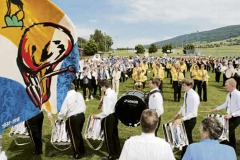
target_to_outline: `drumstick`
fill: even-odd
[[[166,123],[169,123],[175,120],[174,118],[170,120]]]
[[[213,111],[211,110],[207,111],[198,111],[201,113],[211,113]]]

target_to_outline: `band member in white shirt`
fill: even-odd
[[[102,126],[104,130],[104,135],[106,146],[107,149],[109,154],[108,157],[104,157],[103,160],[115,160],[119,158],[121,151],[120,143],[118,135],[118,120],[115,114],[115,105],[117,101],[117,96],[115,92],[110,87],[109,81],[105,79],[100,82],[101,90],[106,93],[105,94],[102,100],[102,112],[98,114],[93,115],[93,118],[98,118],[102,119]]]
[[[82,135],[82,131],[85,120],[85,114],[86,108],[84,100],[82,95],[74,90],[75,87],[73,83],[70,86],[70,90],[69,90],[65,99],[62,105],[61,111],[58,114],[58,118],[59,124],[66,115],[67,119],[66,124],[66,128],[71,140],[71,144],[73,151],[74,152],[73,157],[77,159],[81,158],[85,151],[84,143]]]
[[[149,109],[145,109],[142,113],[140,122],[142,131],[142,134],[138,136],[134,136],[125,141],[125,143],[120,157],[119,160],[175,160],[172,150],[169,144],[163,139],[155,136],[154,134],[157,127],[158,121],[158,116],[156,111]]]
[[[225,118],[229,120],[229,142],[227,142],[225,143],[231,146],[236,150],[236,144],[235,129],[239,126],[240,122],[240,93],[236,88],[236,82],[232,77],[225,82],[225,87],[226,91],[228,91],[227,97],[225,103],[219,106],[215,109],[212,111],[219,111],[217,110],[225,109],[227,113],[225,116]]]
[[[108,71],[105,67],[105,65],[106,64],[102,63],[98,66],[97,73],[97,77],[95,77],[96,79],[96,85],[98,85],[99,89],[99,95],[101,98],[101,88],[100,83],[101,81],[106,79],[110,79],[110,77]]]
[[[83,71],[80,76],[80,78],[82,81],[83,95],[85,100],[88,101],[90,100],[88,99],[90,99],[92,95],[90,94],[92,93],[91,90],[91,82],[92,76],[88,68],[87,67],[83,67]],[[88,96],[87,93],[87,88],[88,90]]]
[[[198,93],[195,92],[192,88],[194,84],[193,80],[191,78],[187,78],[183,80],[182,87],[185,92],[184,97],[184,101],[183,105],[179,111],[174,117],[175,121],[174,120],[174,125],[178,125],[179,124],[184,123],[189,144],[193,143],[192,132],[196,124],[196,119],[198,112],[198,108],[200,103],[200,99]],[[187,147],[183,147],[181,157],[183,157]],[[177,119],[179,115],[182,115],[184,117]]]
[[[220,60],[216,60],[215,65],[214,63],[215,75],[215,80],[218,84],[220,81],[221,72],[222,64],[220,62]]]
[[[149,109],[156,110],[158,117],[159,118],[157,127],[155,131],[155,136],[157,136],[157,134],[161,121],[161,116],[164,112],[163,105],[163,98],[161,93],[158,87],[160,82],[161,81],[157,78],[151,78],[149,82],[149,86],[151,90],[149,93],[149,98],[148,105]]]
[[[119,84],[121,76],[121,72],[117,66],[115,66],[113,71],[112,74],[112,85],[113,89],[116,93],[118,96],[119,90]]]

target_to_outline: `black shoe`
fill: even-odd
[[[109,158],[107,157],[102,157],[102,159],[100,160],[109,160]]]

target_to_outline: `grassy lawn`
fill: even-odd
[[[213,48],[207,48],[199,49],[201,56],[211,56],[215,57],[228,56],[232,56],[230,57],[236,56],[240,56],[240,45],[235,45],[237,46],[224,46]],[[115,55],[128,56],[133,56],[137,55],[132,51],[120,50],[115,50],[114,53]],[[170,54],[170,56],[183,56],[182,48],[178,48],[173,50],[173,53]],[[162,52],[160,48],[157,52],[149,55],[154,56],[162,56]]]
[[[214,74],[209,72],[210,78],[210,82],[208,86],[208,102],[201,102],[199,109],[199,114],[197,120],[197,124],[194,129],[193,137],[196,142],[200,140],[199,127],[200,122],[207,114],[200,111],[207,111],[212,109],[221,104],[225,101],[226,95],[226,91],[221,87],[222,83],[214,83]],[[29,144],[24,146],[16,146],[12,138],[8,138],[9,128],[3,132],[3,149],[5,150],[9,160],[22,160],[35,159],[34,157],[32,158],[33,145]],[[70,155],[72,155],[72,150],[70,149],[62,152],[57,150],[52,146],[50,142],[51,132],[51,126],[45,113],[45,116],[43,130],[43,152],[42,159],[45,160],[51,159],[62,160],[67,160]],[[181,102],[174,102],[173,99],[173,89],[172,89],[168,78],[164,78],[164,113],[162,117],[162,124],[168,122],[176,113],[179,109],[183,103],[183,93],[182,95]],[[119,124],[119,135],[121,143],[121,146],[123,146],[125,140],[130,136],[137,135],[141,134],[140,127],[131,128],[127,127],[120,123]],[[103,156],[107,155],[106,150],[104,144],[100,151],[93,151],[85,142],[86,149],[86,153],[83,159],[89,159],[96,160]],[[94,113],[98,113],[97,107],[99,100],[95,98],[92,101],[86,102],[87,108],[86,114],[86,118],[90,115]],[[130,90],[133,86],[133,82],[130,78],[124,83],[120,83],[120,95]],[[240,160],[240,126],[236,131],[237,142],[238,146],[238,157]],[[163,132],[160,128],[158,135],[163,138]],[[148,82],[143,92],[149,91]],[[175,154],[177,159],[180,153],[176,151]],[[85,130],[86,122],[83,131],[83,136]],[[95,141],[94,144],[96,145],[99,143]],[[223,111],[219,114],[224,114],[225,112]]]

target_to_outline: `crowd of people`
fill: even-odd
[[[65,115],[67,118],[67,131],[70,136],[73,152],[73,158],[78,159],[84,156],[85,151],[84,142],[81,134],[85,119],[84,113],[86,109],[85,102],[96,98],[100,100],[99,108],[103,111],[98,114],[93,114],[93,118],[101,118],[102,124],[108,156],[103,158],[105,160],[114,160],[119,159],[123,160],[142,159],[175,159],[170,145],[163,139],[156,136],[161,122],[161,117],[164,112],[164,107],[163,102],[164,98],[164,85],[163,81],[166,77],[172,85],[173,91],[173,101],[180,102],[182,88],[184,91],[184,99],[182,107],[173,118],[173,125],[184,124],[189,145],[184,147],[182,151],[181,158],[186,159],[200,159],[198,155],[204,152],[211,152],[210,157],[221,157],[222,159],[226,156],[236,160],[236,144],[235,129],[240,125],[240,57],[223,57],[219,58],[205,57],[170,57],[166,56],[162,57],[123,57],[111,56],[111,57],[97,60],[93,58],[88,58],[80,61],[79,72],[71,85],[68,93],[61,110],[58,115],[59,123]],[[121,150],[118,134],[118,120],[115,113],[115,106],[119,92],[119,86],[130,78],[133,79],[133,89],[141,90],[145,88],[148,80],[150,91],[146,99],[146,102],[149,109],[143,111],[140,122],[142,130],[142,135],[132,137],[125,141],[123,148]],[[218,143],[217,141],[223,128],[216,119],[210,118],[204,119],[201,124],[200,131],[202,140],[198,143],[193,143],[193,138],[192,133],[197,121],[198,111],[198,107],[202,101],[207,102],[207,89],[209,76],[209,72],[215,73],[215,82],[220,84],[220,76],[223,75],[223,85],[228,92],[227,98],[225,103],[217,107],[213,112],[226,108],[226,113],[225,118],[229,120],[229,142]],[[39,155],[42,154],[42,149],[41,134],[42,126],[36,129],[35,134],[30,134],[35,145],[35,154]],[[29,132],[32,133],[32,128],[36,128],[33,121],[41,121],[37,123],[42,124],[43,116],[41,112],[40,114],[26,122]],[[222,150],[228,150],[228,153],[223,152],[219,153],[216,149],[210,150],[203,147],[206,143]],[[186,72],[190,72],[190,77],[186,78]],[[195,153],[196,148],[203,151]],[[81,88],[83,95],[78,92]]]
[[[119,94],[119,87],[120,83],[124,83],[128,78],[132,78],[134,82],[133,90],[139,88],[143,89],[146,87],[146,83],[151,77],[155,78],[159,78],[160,82],[159,88],[161,92],[164,92],[164,85],[163,80],[169,77],[169,81],[172,85],[174,97],[174,101],[180,101],[181,95],[181,83],[186,76],[186,72],[190,72],[190,76],[194,81],[193,90],[196,90],[201,100],[207,102],[207,89],[209,77],[209,72],[215,73],[215,82],[220,83],[221,74],[223,79],[222,86],[224,86],[227,79],[232,78],[236,80],[237,84],[236,89],[240,89],[240,57],[219,57],[221,58],[188,56],[182,57],[171,57],[167,56],[163,57],[131,57],[127,56],[123,57],[117,56],[112,56],[108,58],[100,59],[88,58],[80,61],[80,69],[76,76],[76,78],[74,82],[76,86],[76,91],[82,87],[84,99],[88,101],[94,97],[99,96],[102,94],[100,89],[99,82],[104,79],[111,80],[112,87],[117,94]],[[97,94],[97,89],[100,92]],[[150,71],[153,74],[149,74]]]

